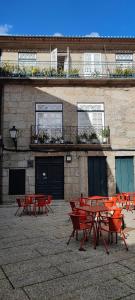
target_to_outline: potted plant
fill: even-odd
[[[34,144],[38,144],[38,133],[37,135],[36,133],[32,135],[32,141]]]
[[[77,69],[71,69],[69,72],[69,77],[73,77],[74,78],[75,77],[79,77],[79,70]]]
[[[101,133],[102,135],[102,139],[103,143],[107,143],[108,141],[108,139],[110,135],[110,131],[109,127],[104,127],[106,128],[103,128]]]
[[[55,137],[51,137],[50,143],[55,144],[56,142],[56,138]]]
[[[83,133],[78,136],[78,143],[85,143],[83,144],[87,143],[88,139],[88,136],[86,132]]]
[[[44,132],[43,135],[43,143],[49,143],[50,139],[50,137],[48,133],[46,132]]]
[[[40,74],[40,69],[38,67],[34,67],[34,65],[31,70],[32,72],[32,76],[39,76]]]
[[[94,132],[92,132],[89,138],[93,144],[97,144],[98,142],[98,138],[96,133]]]

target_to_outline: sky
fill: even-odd
[[[135,36],[135,0],[49,0],[21,0],[23,1],[15,0],[1,0],[0,9],[1,9],[0,16],[0,35],[34,35],[69,36]]]

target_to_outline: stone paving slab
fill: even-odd
[[[40,299],[57,300],[83,300],[81,299],[90,300],[106,300],[110,299],[115,300],[113,299],[124,300],[131,300],[135,299],[135,294],[131,294],[132,291],[123,286],[114,280],[111,282],[106,282],[108,283],[102,286],[98,286],[98,284],[95,286],[86,287],[85,289],[81,289],[56,296],[49,298],[44,298],[44,296]],[[102,291],[101,293],[101,289],[102,287]],[[130,296],[125,296],[128,295]]]
[[[27,300],[29,299],[26,294],[22,289],[18,289],[14,290],[6,290],[0,291],[0,300]]]
[[[120,281],[133,288],[135,292],[135,272],[131,272],[131,270],[129,274],[125,274],[124,276],[120,276],[119,279]]]
[[[129,260],[125,260],[119,261],[119,263],[120,265],[125,266],[128,268],[130,269],[128,270],[131,270],[135,272],[135,257],[131,258],[127,259]]]
[[[31,250],[29,249],[30,250],[25,250],[21,252],[21,250],[20,248],[18,252],[10,252],[10,249],[7,250],[9,250],[8,253],[2,254],[0,254],[0,265],[8,264],[10,263],[14,263],[16,262],[25,260],[30,259],[34,257],[35,257],[35,258],[40,256],[40,254],[34,250],[29,251]]]
[[[78,285],[76,281],[75,282],[75,286],[73,282],[72,284],[68,284],[68,288],[62,281],[57,287],[57,283],[55,281],[55,285],[49,286],[49,282],[41,285],[41,284],[32,287],[26,287],[25,290],[30,298],[30,299],[34,300],[39,299],[37,300],[47,299],[45,300],[51,299],[55,299],[68,300],[72,296],[71,300],[72,299],[76,299],[78,295],[80,300],[85,299],[96,299],[100,300],[113,299],[118,299],[131,294],[134,292],[131,288],[122,283],[115,279],[112,280],[107,282],[101,282],[103,283],[99,286],[97,281],[94,285],[91,285],[90,279],[88,283],[84,281],[83,284],[81,282],[78,277]]]
[[[105,274],[107,274],[107,275],[105,279],[106,281],[109,277],[111,273],[109,275],[108,272],[110,270],[114,272],[112,273],[115,278],[118,272],[119,275],[119,273],[122,274],[122,273],[125,274],[130,272],[128,268],[120,266],[115,263],[114,263],[111,268],[109,264],[108,263],[105,267],[102,260],[99,260],[102,262],[97,261],[93,263],[91,259],[87,259],[85,260],[81,260],[77,262],[66,263],[63,265],[59,265],[58,268],[64,275],[75,274],[73,273],[81,272],[85,270],[89,270],[89,269],[97,267],[96,270],[92,271],[93,269],[91,270],[92,274],[92,276],[95,276],[97,270],[99,271],[99,275],[96,277],[100,279],[100,277],[101,273],[103,277],[104,270],[105,268]],[[102,267],[98,268],[99,265],[103,266]],[[117,272],[116,273],[115,270],[116,268]],[[113,266],[114,266],[114,270],[113,270]],[[93,260],[94,262],[94,257]],[[115,276],[114,274],[115,273]],[[92,281],[92,278],[91,279]]]
[[[4,290],[8,289],[12,289],[12,287],[10,283],[7,279],[1,279],[0,282],[0,292],[2,292]]]
[[[17,273],[16,275],[12,276],[12,274],[8,276],[8,277],[14,288],[27,286],[29,285],[33,285],[34,283],[45,282],[49,280],[54,279],[60,277],[64,276],[63,275],[57,268],[51,267],[49,268],[44,268],[46,269],[41,268],[36,270],[32,272],[27,272],[20,274]]]
[[[3,272],[1,268],[0,269],[0,279],[1,279],[5,278],[5,274]]]

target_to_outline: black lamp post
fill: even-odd
[[[17,130],[15,126],[14,126],[10,129],[9,130],[11,138],[12,139],[16,150],[17,150],[17,142],[18,128]]]

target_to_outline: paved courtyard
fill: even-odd
[[[119,241],[118,245],[112,244],[110,250],[110,254],[106,255],[104,247],[101,241],[96,250],[93,249],[92,240],[88,241],[85,252],[78,251],[79,244],[76,240],[72,239],[68,247],[66,242],[71,232],[72,226],[67,213],[70,211],[69,204],[62,201],[54,201],[53,206],[54,214],[50,212],[48,215],[32,216],[27,215],[20,217],[14,216],[16,209],[16,205],[8,206],[0,206],[0,300],[14,300],[18,299],[23,300],[29,299],[38,300],[43,299],[66,300],[70,299],[75,300],[114,299],[135,299],[135,212],[126,212],[127,240],[129,247],[128,253],[123,244]]]

